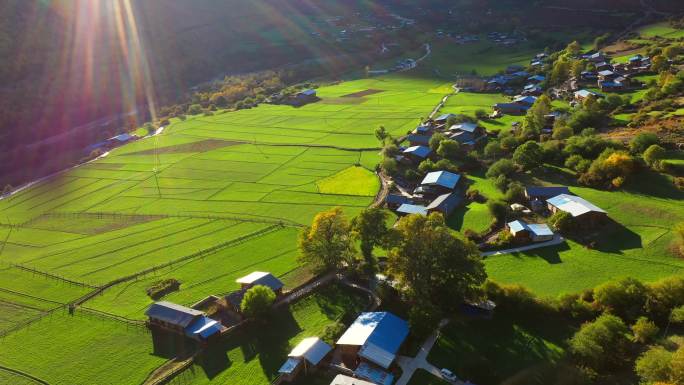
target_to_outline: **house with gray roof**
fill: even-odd
[[[180,305],[165,301],[159,301],[149,306],[145,314],[149,318],[148,322],[148,326],[155,327],[191,338],[202,341],[206,340],[220,332],[223,328],[221,324],[217,321],[207,317],[204,312]]]
[[[303,370],[305,374],[319,366],[326,356],[332,351],[332,347],[317,337],[310,337],[303,340],[288,354],[288,358],[278,371],[285,381],[293,381],[299,374]]]
[[[442,213],[445,218],[449,217],[453,212],[457,208],[463,203],[463,197],[458,193],[453,192],[445,194],[439,196],[428,205],[427,208],[428,213],[437,212]]]
[[[607,219],[607,212],[586,200],[577,196],[566,194],[562,194],[547,200],[548,209],[553,213],[560,211],[566,212],[572,215],[579,224],[589,226],[595,225]]]
[[[461,179],[461,175],[457,174],[447,171],[435,171],[427,174],[421,182],[421,186],[435,186],[449,191],[455,189],[459,183]]]
[[[506,224],[506,228],[514,238],[519,241],[544,242],[553,239],[554,233],[547,224],[530,224],[523,220],[516,220]]]

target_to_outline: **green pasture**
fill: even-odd
[[[322,335],[326,326],[338,321],[348,324],[368,305],[368,298],[334,284],[292,305],[287,309],[276,314],[271,321],[276,326],[266,325],[253,325],[243,333],[237,333],[228,338],[225,342],[209,350],[199,358],[198,363],[170,383],[174,385],[189,384],[227,383],[238,385],[268,385],[277,375],[277,371],[287,358],[288,353],[304,338]]]
[[[140,384],[152,370],[161,365],[167,359],[150,354],[152,342],[150,336],[144,328],[139,326],[128,326],[120,322],[98,317],[79,311],[72,317],[65,312],[59,311],[44,318],[28,327],[12,333],[0,340],[0,365],[25,372],[56,385],[91,384]]]
[[[562,358],[566,339],[572,336],[573,330],[564,319],[549,319],[549,315],[530,310],[526,311],[511,310],[498,308],[492,319],[471,318],[466,316],[456,316],[442,331],[440,337],[428,356],[428,361],[439,368],[447,368],[453,372],[462,380],[468,380],[476,384],[489,385],[504,383],[515,378],[522,383],[531,384],[544,383],[533,380],[539,375],[536,371],[549,365],[554,365]],[[441,382],[411,382],[416,384],[431,383],[437,384]],[[421,375],[421,379],[428,380],[427,375]]]
[[[653,37],[660,37],[670,39],[675,39],[679,38],[684,37],[684,30],[677,29],[673,27],[667,22],[662,22],[653,24],[640,28],[638,32],[640,36],[648,38]]]
[[[487,76],[495,74],[505,69],[508,65],[517,64],[527,66],[534,55],[544,50],[525,43],[509,47],[503,47],[485,40],[470,44],[458,45],[450,41],[443,41],[433,45],[432,55],[425,60],[423,70],[427,76],[441,75],[446,78],[453,78],[461,74],[471,74],[474,70],[477,74]],[[428,74],[429,70],[433,72]]]
[[[563,170],[555,168],[545,168],[533,175],[527,174],[521,178],[523,183],[543,185],[568,185],[571,191],[604,209],[617,224],[602,230],[598,235],[598,242],[593,250],[571,241],[555,246],[520,253],[489,257],[485,261],[489,276],[498,282],[523,284],[542,296],[556,296],[562,293],[579,291],[619,277],[632,276],[648,281],[654,281],[667,276],[684,274],[684,260],[673,256],[670,247],[673,240],[672,228],[677,223],[684,221],[684,207],[681,203],[684,198],[684,193],[676,190],[670,176],[646,171],[637,175],[620,191],[605,191],[578,186],[572,177],[565,175]]]

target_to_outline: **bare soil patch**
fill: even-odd
[[[228,141],[213,139],[209,139],[196,142],[182,144],[170,146],[130,153],[127,155],[143,155],[166,154],[189,153],[204,152],[226,147],[242,144],[241,142]]]
[[[342,98],[361,98],[367,96],[373,95],[379,93],[384,92],[384,90],[374,89],[369,89],[362,91],[345,95],[342,96]]]

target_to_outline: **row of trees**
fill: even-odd
[[[350,221],[339,207],[316,215],[311,226],[301,230],[299,241],[300,261],[317,272],[341,269],[355,270],[370,273],[375,272],[375,260],[372,252],[377,246],[387,250],[388,271],[394,277],[407,301],[412,305],[410,320],[417,330],[430,330],[443,315],[453,311],[466,300],[475,300],[482,295],[480,288],[486,276],[477,247],[471,242],[460,237],[449,228],[441,214],[433,213],[428,216],[412,215],[403,218],[392,228],[388,228],[388,212],[375,208],[366,209]],[[362,258],[357,257],[356,243],[360,245]]]

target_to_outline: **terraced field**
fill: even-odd
[[[268,105],[236,112],[219,112],[211,116],[193,116],[184,121],[175,121],[159,136],[144,139],[114,150],[105,157],[48,179],[0,202],[0,364],[46,379],[52,384],[99,383],[138,384],[166,358],[153,356],[150,336],[113,318],[117,316],[140,321],[151,301],[145,290],[161,279],[174,278],[181,282],[180,290],[164,298],[187,306],[211,294],[223,294],[236,289],[235,278],[256,270],[271,271],[292,288],[310,277],[296,262],[296,241],[300,226],[308,224],[316,213],[340,205],[350,217],[371,204],[381,184],[373,171],[379,159],[379,145],[373,133],[381,125],[397,137],[415,126],[452,88],[440,81],[393,77],[348,82],[319,89],[320,102],[298,108]],[[283,350],[306,333],[317,334],[348,310],[332,310],[346,303],[344,299],[321,308],[324,299],[314,297],[293,308],[292,332],[283,341]],[[64,308],[102,286],[109,286],[102,294],[88,300],[81,306],[110,314],[99,321],[87,313],[68,316]],[[241,363],[221,372],[221,378],[233,378],[260,365],[248,354]],[[48,365],[32,365],[31,359],[45,361],[52,355],[61,357]],[[227,348],[228,356],[237,362],[242,349]],[[90,344],[103,345],[88,355],[82,354]],[[267,367],[264,379],[272,378],[275,368]],[[16,349],[22,342],[33,346],[29,349]],[[116,366],[129,368],[124,372],[110,369]]]

